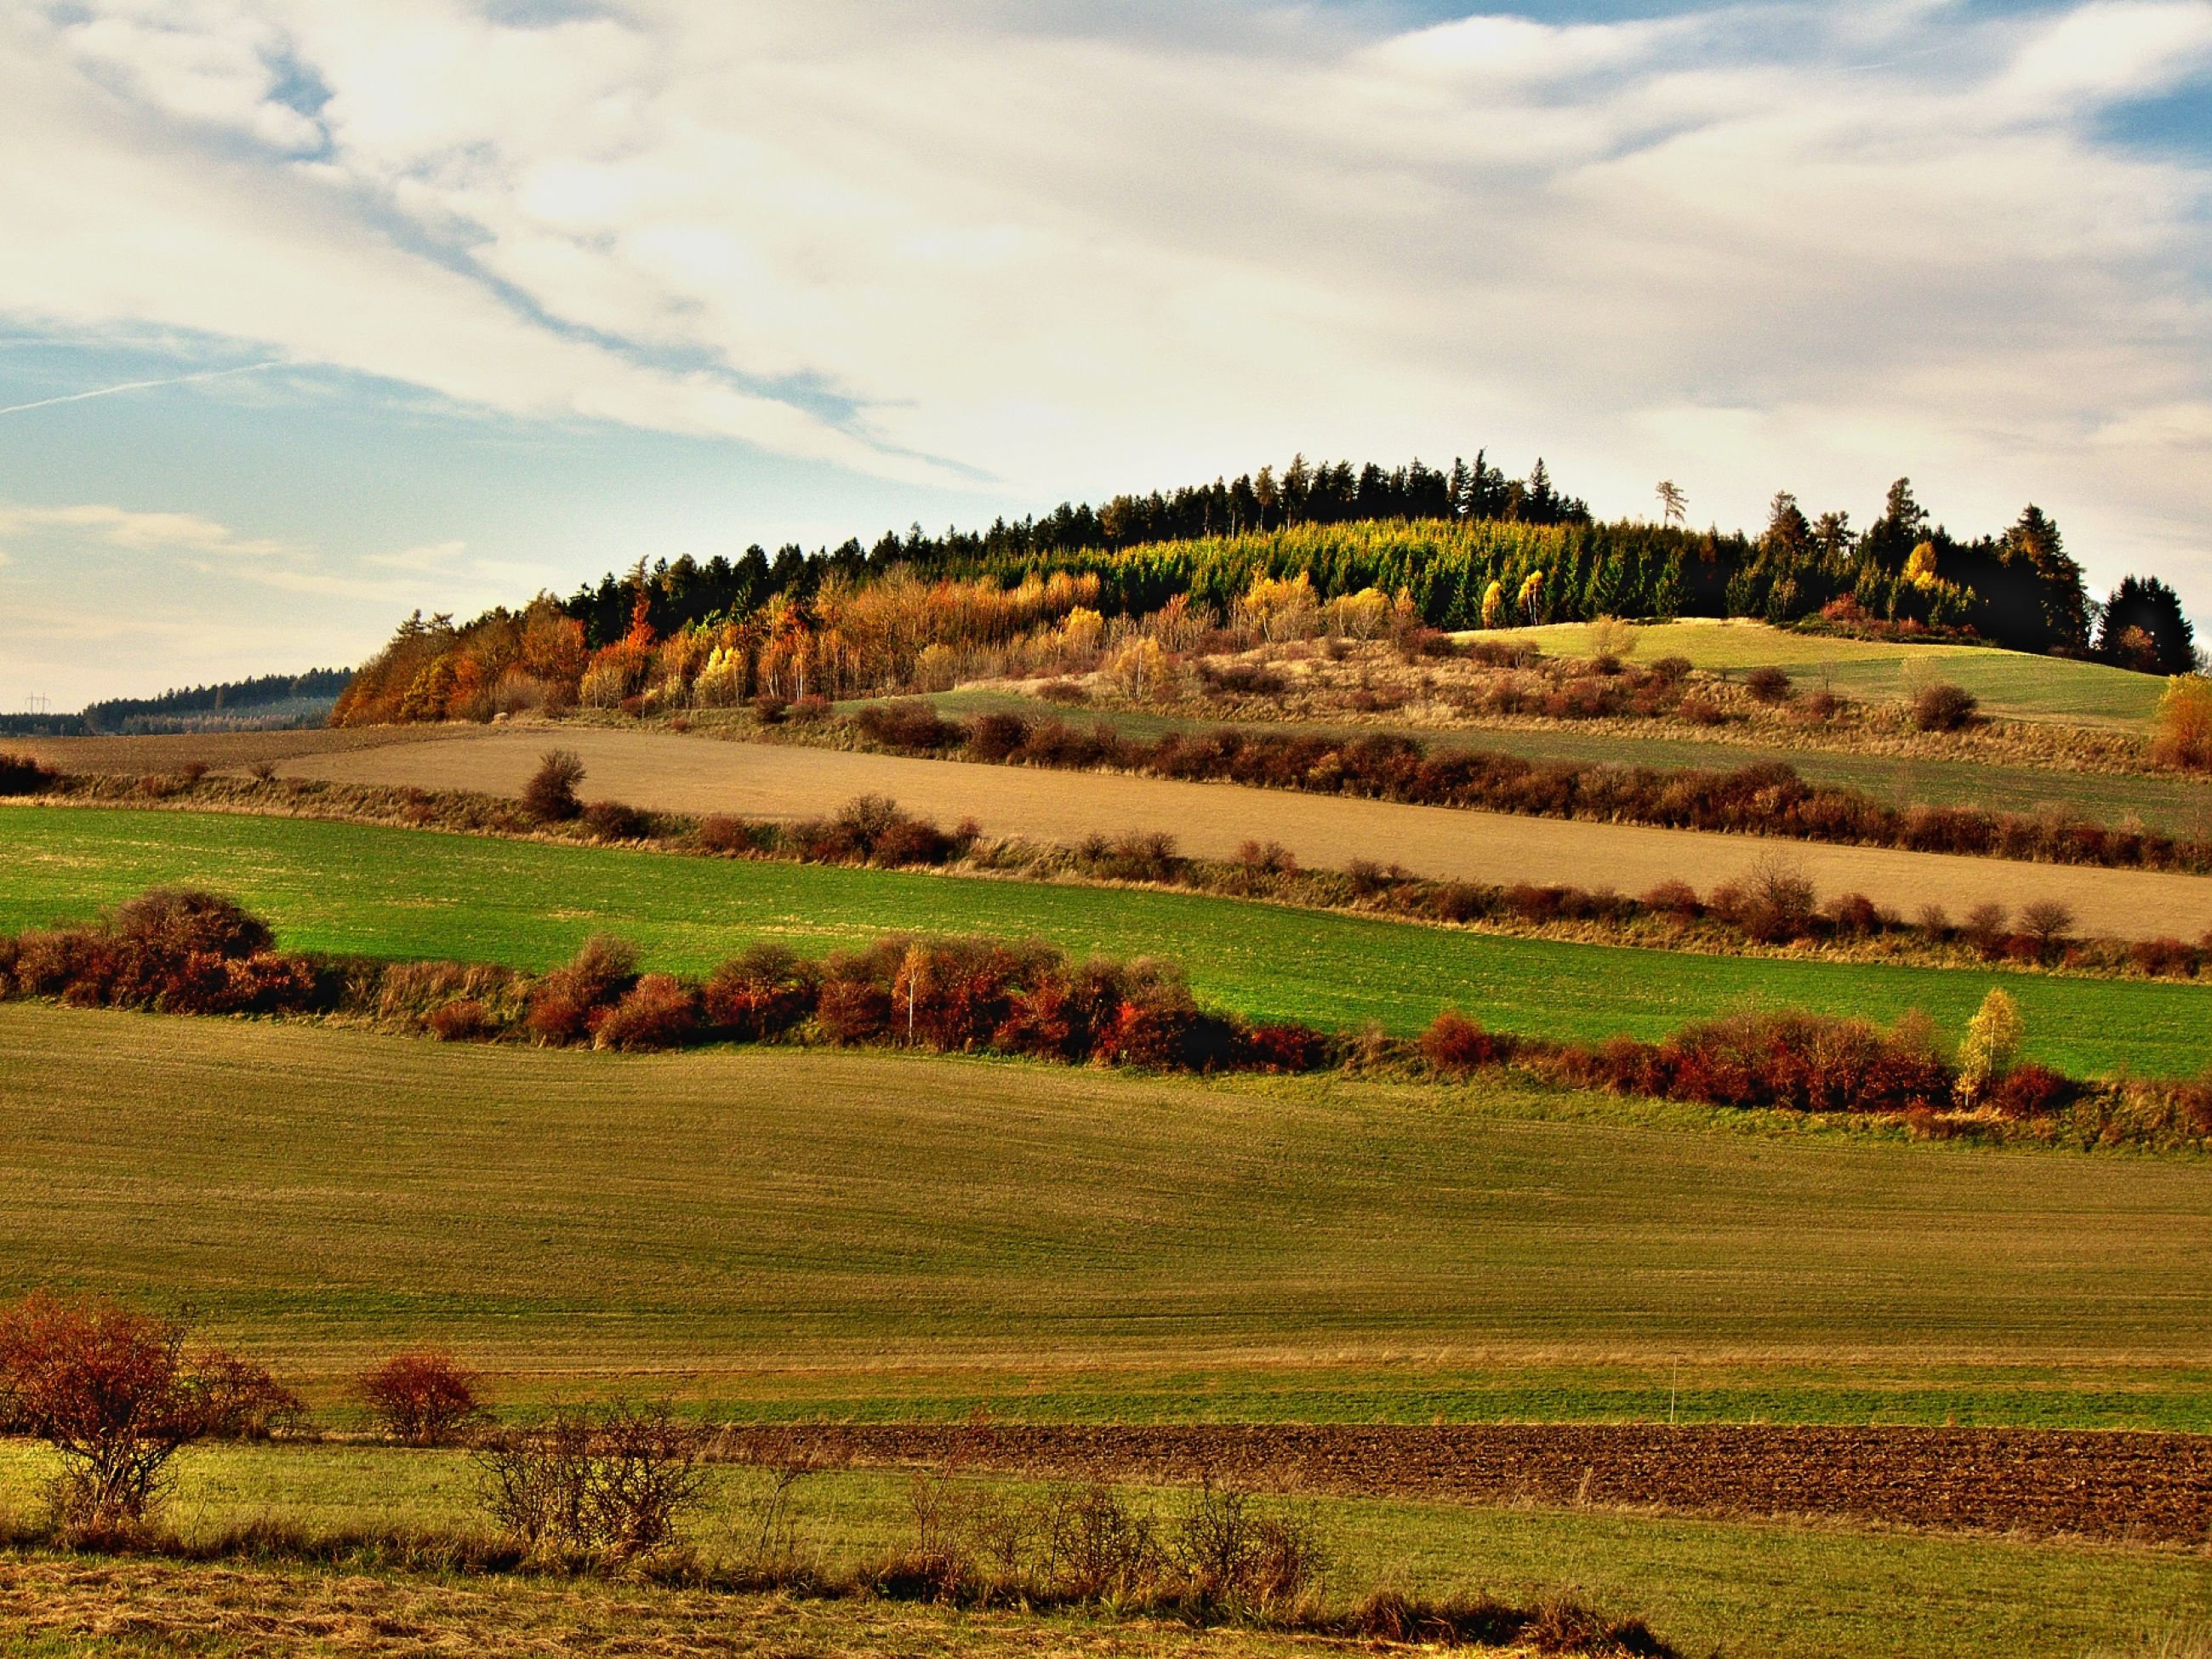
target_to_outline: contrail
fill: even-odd
[[[207,380],[262,370],[281,365],[283,360],[270,360],[252,364],[164,379],[142,380],[0,408],[0,416],[7,415],[132,391]]]

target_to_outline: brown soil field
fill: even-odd
[[[1638,893],[1667,878],[1685,878],[1704,891],[1778,856],[1802,870],[1825,896],[1856,890],[1909,917],[1936,903],[1955,917],[1989,900],[2014,909],[2044,897],[2069,903],[2083,933],[2126,939],[2172,935],[2192,939],[2212,930],[2212,877],[2056,866],[1498,814],[1117,775],[1041,770],[617,729],[536,727],[434,731],[421,740],[302,750],[276,762],[283,775],[517,793],[548,747],[574,749],[587,767],[582,793],[655,810],[786,818],[821,814],[861,793],[878,793],[948,823],[973,816],[991,834],[1066,842],[1094,832],[1166,831],[1191,855],[1225,859],[1246,839],[1275,840],[1307,866],[1337,868],[1364,857],[1436,878],[1572,884]]]
[[[795,1445],[861,1464],[941,1465],[1060,1479],[1222,1482],[1247,1489],[1317,1496],[1388,1497],[1457,1503],[1669,1510],[1715,1515],[1834,1517],[1935,1530],[2014,1533],[2196,1545],[2212,1543],[2212,1437],[2158,1433],[1953,1428],[1588,1425],[1146,1425],[878,1424],[732,1431],[730,1455],[769,1462]]]
[[[81,773],[148,775],[171,772],[196,761],[215,770],[242,771],[258,763],[278,763],[295,758],[398,745],[413,745],[471,734],[468,727],[385,726],[343,728],[309,728],[283,731],[60,738],[0,738],[0,752],[27,754],[50,766]]]

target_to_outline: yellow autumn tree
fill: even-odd
[[[2189,769],[2212,769],[2212,680],[2201,674],[2172,676],[2157,708],[2154,757],[2160,763]]]
[[[1968,1025],[1957,1057],[1957,1089],[1961,1101],[1969,1105],[1976,1103],[1992,1085],[2002,1080],[2017,1062],[2025,1036],[2024,1024],[2014,1000],[2002,988],[1991,988]]]

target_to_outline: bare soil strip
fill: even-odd
[[[583,794],[653,810],[786,818],[819,815],[861,793],[878,793],[948,823],[972,816],[991,834],[1067,843],[1090,834],[1166,831],[1191,855],[1224,859],[1247,839],[1275,840],[1310,866],[1340,867],[1363,857],[1439,879],[1571,884],[1638,893],[1668,878],[1686,879],[1704,891],[1778,855],[1802,870],[1825,896],[1856,890],[1910,917],[1933,903],[1958,917],[1984,901],[2017,908],[2045,897],[2069,904],[2082,933],[2114,938],[2198,937],[2212,928],[2212,877],[2048,865],[1491,813],[1127,775],[1043,770],[609,729],[541,727],[440,732],[421,743],[297,754],[278,762],[280,774],[343,781],[518,793],[545,749],[557,745],[577,750],[587,769]]]
[[[1383,1497],[1470,1504],[1651,1508],[1736,1516],[1838,1517],[1945,1531],[2000,1532],[2197,1545],[2212,1541],[2212,1436],[1960,1428],[1591,1425],[1146,1425],[884,1424],[741,1431],[733,1438],[737,1455],[769,1459],[799,1442],[860,1463],[939,1465],[1064,1479],[1183,1482],[1207,1478],[1254,1490],[1311,1495]]]

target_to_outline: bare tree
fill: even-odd
[[[1680,526],[1686,522],[1686,493],[1670,479],[1659,481],[1655,489],[1662,510],[1662,521],[1669,525]]]

